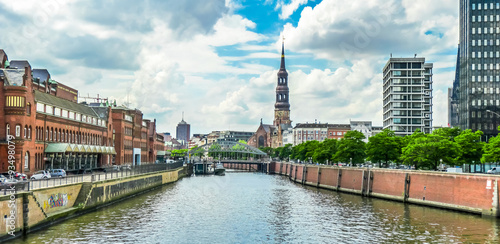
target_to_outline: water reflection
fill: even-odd
[[[383,200],[363,198],[356,195],[344,194],[300,185],[291,182],[285,177],[251,173],[228,173],[224,177],[210,176],[185,178],[176,183],[165,186],[131,199],[67,221],[63,223],[32,234],[25,240],[15,240],[14,243],[201,243],[406,243],[410,242],[469,243],[499,243],[497,220],[478,216]]]

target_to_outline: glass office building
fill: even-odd
[[[500,123],[500,5],[500,1],[496,0],[460,0],[460,7],[459,42],[459,64],[457,68],[459,72],[458,91],[458,126],[463,129],[480,130],[484,132],[483,140],[486,141],[493,136],[498,134],[497,128]]]

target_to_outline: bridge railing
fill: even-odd
[[[112,167],[105,168],[99,171],[95,171],[86,174],[70,175],[66,177],[24,181],[26,185],[18,191],[27,191],[36,189],[52,187],[77,183],[86,182],[91,182],[122,178],[168,170],[171,170],[183,167],[183,162],[178,162],[174,163],[170,163],[150,164],[130,166]],[[9,193],[2,189],[4,195]],[[22,183],[15,183],[18,184]]]

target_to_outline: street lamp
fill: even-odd
[[[350,165],[348,166],[352,167],[352,158],[350,158]]]
[[[500,117],[500,114],[497,113],[490,110],[487,110],[485,111],[496,115]]]

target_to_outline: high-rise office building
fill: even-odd
[[[460,0],[459,41],[460,59],[459,74],[458,97],[458,125],[463,129],[480,130],[484,132],[483,140],[487,140],[493,136],[499,134],[497,128],[500,123],[500,20],[500,2],[489,0]]]
[[[390,58],[383,70],[383,127],[391,129],[398,135],[402,136],[411,134],[418,129],[425,133],[431,133],[432,127],[432,117],[433,113],[432,106],[432,74],[433,63],[425,63],[425,58],[416,58]]]
[[[188,143],[190,139],[190,124],[189,124],[183,120],[185,119],[182,118],[181,123],[180,121],[176,128],[176,138],[180,143],[181,141],[182,145],[187,146]]]

